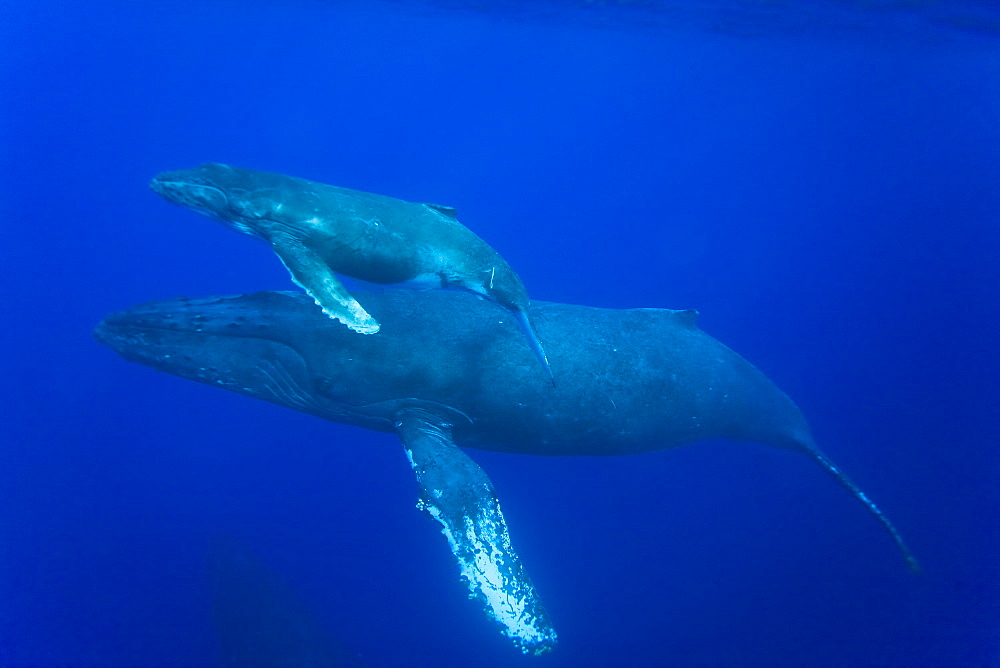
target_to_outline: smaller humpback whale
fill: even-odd
[[[126,358],[155,369],[275,403],[340,423],[399,435],[418,480],[421,508],[440,524],[471,592],[523,652],[541,653],[553,648],[557,635],[513,547],[489,477],[460,447],[539,455],[617,455],[670,448],[712,437],[751,441],[806,454],[866,507],[888,532],[913,570],[919,567],[895,528],[878,507],[817,448],[801,411],[771,381],[739,355],[695,327],[696,312],[659,309],[615,310],[533,301],[532,316],[546,342],[560,382],[553,388],[540,377],[517,329],[488,304],[464,292],[392,290],[364,295],[365,302],[386,326],[378,337],[358,337],[324,317],[302,293],[265,292],[242,296],[150,302],[109,316],[94,330],[97,338]],[[454,314],[445,323],[437,314]]]
[[[528,312],[529,298],[520,278],[495,250],[457,220],[455,209],[435,204],[413,203],[389,197],[309,181],[299,178],[209,162],[194,169],[164,172],[151,179],[150,188],[169,201],[218,220],[240,232],[266,240],[287,268],[294,282],[305,290],[329,316],[366,335],[380,331],[380,324],[349,294],[334,272],[377,284],[415,283],[425,287],[456,287],[489,298],[514,314],[531,347],[551,382],[553,374]],[[452,314],[440,313],[441,318],[450,319]]]

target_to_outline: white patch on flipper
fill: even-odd
[[[347,313],[331,311],[318,299],[314,293],[296,279],[294,274],[289,270],[292,281],[307,293],[328,317],[342,323],[354,331],[363,334],[375,334],[381,329],[378,322],[364,310],[357,301],[352,299],[350,303],[341,304]],[[348,314],[353,319],[348,319]]]
[[[363,334],[374,334],[380,331],[380,324],[366,312],[356,301],[350,304],[344,305],[348,312],[355,319],[351,320],[346,319],[343,313],[332,312],[325,307],[319,300],[314,297],[314,301],[323,311],[327,316],[344,324],[354,331]]]
[[[491,483],[478,465],[460,450],[450,438],[451,423],[424,407],[401,409],[397,415],[396,426],[421,491],[417,507],[428,514],[439,524],[473,598],[480,602],[488,616],[500,625],[502,631],[523,653],[544,654],[556,645],[557,635],[532,584],[511,544],[505,521]]]
[[[323,269],[324,274],[321,278],[322,286],[330,297],[330,301],[340,305],[344,311],[334,311],[327,308],[317,295],[315,291],[311,290],[299,280],[276,243],[271,241],[272,248],[288,272],[293,283],[297,285],[308,294],[327,316],[345,325],[356,332],[364,334],[376,334],[380,328],[379,323],[348,293],[327,268]]]
[[[495,519],[489,509],[481,509],[476,518],[464,516],[464,536],[455,536],[438,508],[424,499],[417,503],[418,509],[425,511],[439,523],[453,553],[459,563],[461,575],[465,580],[473,598],[481,595],[485,600],[487,613],[504,628],[503,633],[514,641],[523,653],[543,654],[550,651],[556,640],[556,632],[549,626],[539,623],[530,610],[535,603],[533,589],[521,580],[507,578],[503,572],[518,559],[511,547],[510,540],[498,503]],[[470,548],[474,556],[471,560],[464,556]],[[412,458],[407,448],[408,458]]]

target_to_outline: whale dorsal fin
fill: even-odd
[[[431,203],[425,203],[424,205],[449,217],[453,219],[457,219],[457,210],[453,207]]]
[[[511,547],[509,535],[492,483],[480,467],[453,442],[449,420],[441,417],[433,405],[425,407],[405,407],[396,414],[395,424],[416,477],[420,494],[417,506],[440,524],[473,597],[479,600],[489,616],[503,627],[503,631],[523,653],[540,654],[550,651],[556,643],[556,633],[518,557]]]
[[[691,328],[696,328],[696,321],[700,314],[696,309],[687,309],[685,310],[677,310],[673,311],[673,314],[682,325]]]

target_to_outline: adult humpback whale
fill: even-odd
[[[377,333],[381,325],[345,289],[334,272],[378,284],[414,282],[430,287],[458,287],[489,298],[513,313],[551,382],[553,374],[528,314],[529,298],[519,277],[495,250],[458,221],[454,208],[413,202],[314,182],[299,178],[209,162],[194,169],[165,172],[151,179],[150,187],[168,201],[194,210],[269,243],[289,271],[293,279],[332,318],[361,333]],[[440,313],[442,318],[451,319],[448,312]]]
[[[541,302],[531,304],[531,313],[561,381],[554,388],[539,376],[515,326],[493,307],[463,292],[394,290],[364,295],[365,303],[386,326],[379,337],[358,337],[324,317],[303,294],[266,292],[243,296],[153,302],[111,315],[95,329],[96,337],[126,358],[171,373],[283,405],[333,421],[400,435],[421,488],[419,506],[439,522],[472,592],[524,652],[542,653],[554,645],[556,634],[513,549],[489,478],[458,446],[547,455],[612,455],[662,449],[708,438],[748,440],[802,452],[812,458],[870,510],[895,541],[912,569],[918,565],[887,517],[815,446],[804,417],[792,401],[749,363],[695,326],[695,312],[657,309],[614,310]],[[437,314],[453,314],[445,322]]]

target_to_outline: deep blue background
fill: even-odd
[[[1000,37],[986,29],[958,31],[939,26],[881,31],[877,12],[864,30],[709,30],[698,22],[599,29],[573,21],[373,3],[39,3],[0,2],[0,257],[4,327],[0,331],[0,664],[16,666],[207,666],[217,657],[205,556],[218,531],[236,534],[306,599],[324,623],[374,666],[995,665],[1000,659],[998,390],[1000,319]],[[90,329],[108,312],[154,298],[290,288],[287,275],[266,246],[161,201],[144,184],[153,174],[212,159],[457,208],[461,220],[504,255],[536,298],[614,307],[698,308],[703,328],[751,360],[801,405],[825,450],[888,512],[926,567],[924,576],[909,575],[891,543],[865,510],[804,457],[751,444],[714,442],[628,458],[556,459],[473,452],[498,488],[515,542],[561,633],[558,650],[540,659],[519,656],[467,598],[443,538],[415,508],[416,488],[397,439],[337,425],[131,365],[90,339]]]

